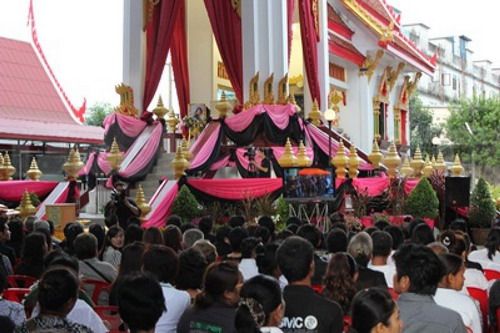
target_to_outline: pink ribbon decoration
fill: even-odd
[[[105,136],[108,132],[110,127],[116,122],[118,122],[118,125],[123,133],[129,137],[137,137],[147,125],[147,123],[137,118],[115,113],[107,116],[103,122]]]
[[[78,176],[84,176],[88,174],[89,174],[95,159],[96,152],[93,152],[89,154],[87,161],[83,169],[78,172]]]
[[[272,120],[275,126],[282,130],[283,130],[288,126],[290,117],[296,113],[295,106],[290,104],[285,105],[257,105],[245,111],[226,118],[225,121],[226,125],[232,130],[236,132],[240,132],[246,129],[252,122],[256,116],[265,113],[267,113]]]
[[[30,193],[35,193],[39,197],[43,197],[50,193],[57,185],[59,183],[55,181],[42,181],[20,180],[14,180],[12,181],[0,181],[0,199],[9,202],[20,202],[23,196],[24,191],[26,190]]]
[[[178,184],[174,181],[167,181],[162,184],[153,197],[149,203],[152,208],[151,212],[147,216],[147,220],[142,226],[143,228],[156,227],[161,227],[165,226],[166,220],[171,213],[174,201],[178,193]],[[162,195],[162,192],[166,194]]]
[[[202,133],[199,138],[190,150],[190,151],[194,156],[193,160],[190,166],[190,170],[196,168],[205,163],[209,158],[214,149],[215,145],[218,143],[219,133],[221,129],[220,123],[216,122],[210,124]]]
[[[229,155],[227,155],[227,156],[214,163],[210,168],[211,171],[214,171],[227,166],[229,164],[229,160],[231,156]]]
[[[283,186],[283,182],[281,178],[247,178],[243,179],[189,179],[188,184],[194,188],[209,195],[222,199],[233,200],[242,200],[248,197],[258,198],[266,194],[270,194],[279,189]]]

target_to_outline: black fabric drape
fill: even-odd
[[[244,130],[240,132],[237,132],[230,129],[225,122],[224,119],[221,119],[221,132],[229,138],[233,142],[238,146],[246,146],[251,144],[255,139],[262,125],[262,117],[256,116],[250,125]]]
[[[219,158],[219,153],[222,146],[223,140],[223,136],[224,134],[222,130],[221,130],[217,139],[217,143],[214,145],[214,149],[205,163],[195,168],[190,168],[185,171],[187,175],[193,175],[199,172],[204,172],[202,173],[209,171],[212,164],[216,162]]]
[[[117,120],[109,128],[104,138],[104,142],[107,150],[110,148],[115,136],[120,145],[120,149],[127,151],[130,147],[135,141],[140,134],[140,132],[138,136],[134,137],[127,136],[121,129]]]

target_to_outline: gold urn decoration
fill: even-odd
[[[165,115],[167,114],[169,110],[165,107],[164,106],[163,101],[161,95],[160,95],[158,100],[157,105],[153,110],[153,112],[156,116],[158,121],[159,120],[163,120]]]
[[[369,155],[368,158],[370,162],[375,169],[377,169],[380,167],[380,163],[383,158],[382,152],[381,154],[377,141],[378,140],[374,140],[373,144],[372,151]]]
[[[141,222],[147,221],[146,220],[146,216],[151,210],[151,208],[146,199],[142,185],[143,184],[139,184],[137,191],[136,198],[136,203],[138,207],[140,210],[140,218]]]
[[[117,140],[116,137],[115,137],[112,143],[109,154],[107,157],[108,162],[109,161],[111,169],[114,170],[119,169],[123,160],[124,157],[119,148],[119,145]]]
[[[65,177],[69,180],[78,178],[78,172],[84,167],[84,163],[81,160],[80,155],[77,149],[70,149],[70,150],[67,162],[66,161],[63,165],[63,169],[67,176]]]
[[[171,165],[174,170],[174,178],[177,180],[185,174],[186,165],[190,163],[185,159],[182,147],[178,147],[173,160],[171,163]]]
[[[432,155],[431,162],[433,169],[436,169],[436,162],[437,164],[436,160],[435,155]]]
[[[383,162],[384,164],[388,169],[387,173],[388,173],[389,178],[396,178],[398,173],[397,169],[401,161],[401,158],[399,157],[397,149],[394,140],[390,145],[389,150]]]
[[[419,146],[418,145],[415,151],[414,157],[410,164],[414,171],[414,177],[416,178],[420,178],[422,174],[422,170],[425,166],[425,162],[422,158],[422,156],[421,151]]]
[[[359,172],[358,169],[360,162],[356,149],[355,145],[351,144],[350,148],[349,159],[348,158],[349,164],[349,168],[348,170],[350,179],[351,178],[356,178]]]
[[[407,156],[404,160],[402,167],[400,169],[400,174],[405,178],[411,178],[413,174],[413,170],[410,165],[408,157]]]
[[[445,163],[442,152],[439,152],[437,158],[435,166],[436,169],[441,172],[445,172],[447,169],[446,163]]]
[[[218,110],[220,119],[221,118],[225,118],[226,117],[228,112],[232,109],[232,107],[231,103],[227,101],[227,98],[225,93],[223,90],[221,97],[221,99],[215,104],[215,108]]]
[[[180,121],[176,116],[172,108],[168,113],[168,117],[165,121],[168,127],[168,131],[172,133],[175,133],[176,129],[177,126]]]
[[[183,155],[186,162],[184,169],[185,169],[189,168],[190,164],[190,162],[189,162],[192,158],[191,154],[189,150],[189,144],[185,137],[182,138],[179,149],[181,149],[181,151]]]
[[[32,216],[36,213],[36,209],[33,205],[30,198],[30,195],[27,189],[25,189],[21,201],[20,206],[15,209],[20,212],[21,217],[23,220],[28,217]]]
[[[346,174],[346,167],[349,160],[347,156],[345,154],[345,147],[342,140],[340,140],[336,155],[333,159],[332,157],[331,163],[335,166],[336,170],[335,169],[336,177],[339,178],[345,178]]]
[[[314,100],[313,104],[312,109],[309,114],[309,116],[313,125],[318,126],[320,125],[321,111],[320,113],[318,102],[317,100]]]
[[[297,157],[297,166],[300,167],[308,167],[312,164],[312,160],[307,156],[306,152],[306,148],[302,140],[301,139],[299,146]]]
[[[11,177],[15,174],[16,170],[12,164],[11,161],[10,157],[8,153],[6,151],[3,159],[4,175],[4,180],[10,180],[14,179]]]
[[[33,157],[31,163],[29,170],[26,172],[26,176],[32,180],[35,181],[39,181],[43,173],[39,170],[35,157]]]
[[[422,176],[427,178],[430,177],[433,171],[432,163],[428,155],[427,156],[425,162],[425,166],[422,171]]]
[[[297,166],[297,159],[294,154],[291,143],[290,138],[287,138],[287,140],[285,146],[284,154],[283,155],[278,161],[281,167],[292,167]]]
[[[4,166],[4,162],[3,155],[4,154],[0,153],[0,181],[6,180],[8,179],[7,175],[7,171],[5,167]]]
[[[459,155],[457,154],[456,153],[455,158],[453,165],[450,168],[451,174],[452,172],[452,177],[460,177],[464,171],[464,169],[462,165],[461,166],[461,161]]]

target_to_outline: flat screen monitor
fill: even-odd
[[[333,184],[334,180],[332,168],[321,169],[319,168],[284,168],[283,176],[284,178],[284,197],[288,199],[332,199],[334,195],[334,188]]]

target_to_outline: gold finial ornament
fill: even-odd
[[[440,151],[438,154],[438,155],[435,166],[436,169],[441,172],[445,172],[447,169],[446,163],[445,163],[442,152]]]
[[[335,166],[336,170],[335,169],[336,177],[339,178],[345,178],[347,172],[346,167],[347,164],[349,160],[347,156],[345,154],[345,147],[342,140],[340,140],[338,147],[336,156],[331,160],[331,163]]]
[[[378,144],[376,140],[374,140],[372,148],[372,152],[369,154],[368,158],[370,162],[375,169],[377,169],[380,167],[380,163],[383,158],[383,156],[381,152],[380,151]]]
[[[158,121],[159,120],[163,120],[165,115],[170,111],[164,106],[163,101],[161,95],[160,95],[158,100],[157,105],[153,110],[153,112],[156,116]]]
[[[20,204],[21,205],[15,209],[20,212],[21,217],[23,220],[28,217],[32,216],[36,213],[36,209],[33,205],[30,198],[30,195],[27,189],[25,189]]]
[[[312,109],[309,114],[309,116],[311,119],[312,120],[312,124],[316,126],[319,126],[320,124],[321,113],[319,109],[318,101],[315,99],[313,103]]]
[[[288,72],[278,83],[278,87],[279,91],[278,92],[278,99],[277,103],[282,105],[286,105],[288,102],[289,83],[288,82]]]
[[[7,151],[6,150],[4,157],[3,165],[5,174],[5,180],[10,180],[14,179],[12,177],[15,173],[16,172],[16,168],[13,167],[10,157]]]
[[[3,155],[0,151],[0,181],[6,180],[9,178],[5,175],[7,174],[6,168],[4,166],[4,160]]]
[[[249,85],[249,101],[244,104],[244,109],[248,109],[260,103],[259,86],[258,81],[259,83],[259,72],[257,72],[254,77],[250,80]]]
[[[297,159],[294,154],[293,151],[291,143],[290,138],[287,138],[287,140],[285,146],[284,154],[283,155],[278,161],[281,167],[292,167],[297,166]]]
[[[218,110],[220,119],[221,118],[225,118],[226,117],[228,112],[232,109],[232,104],[227,101],[227,97],[224,91],[223,90],[221,97],[221,99],[216,103],[215,108]]]
[[[185,175],[185,167],[189,162],[185,159],[182,149],[183,151],[182,147],[178,147],[173,160],[171,163],[171,165],[174,170],[174,176],[177,181],[181,176]]]
[[[389,150],[383,162],[386,167],[387,165],[388,171],[387,171],[389,178],[396,178],[398,173],[397,169],[401,161],[401,158],[399,157],[397,149],[394,140],[390,145]]]
[[[290,93],[288,97],[288,103],[294,105],[295,108],[297,113],[301,111],[301,109],[300,107],[296,102],[294,94]]]
[[[358,172],[359,174],[358,168],[360,164],[359,158],[354,144],[351,144],[350,148],[349,159],[349,177],[352,178],[357,178]]]
[[[414,171],[414,177],[417,178],[421,178],[422,172],[423,167],[425,166],[425,162],[422,158],[422,156],[421,151],[419,146],[417,146],[413,159],[410,163],[410,164]]]
[[[308,167],[312,164],[312,160],[308,157],[306,153],[306,149],[304,144],[302,140],[301,139],[299,146],[297,157],[297,166],[300,167]]]
[[[405,178],[411,178],[413,174],[413,170],[410,165],[409,160],[407,157],[404,160],[402,167],[400,169],[400,174]]]
[[[40,179],[43,173],[39,170],[36,160],[37,159],[33,156],[29,170],[26,172],[26,176],[32,180],[37,181]]]
[[[461,163],[460,157],[457,153],[455,156],[455,159],[453,164],[450,168],[451,174],[452,172],[452,177],[460,177],[464,171],[464,169]]]
[[[189,150],[189,144],[187,139],[183,136],[179,149],[181,149],[181,151],[187,163],[185,165],[184,169],[186,169],[189,167],[191,158],[192,158],[191,154]]]
[[[84,163],[81,160],[80,155],[77,149],[70,149],[70,150],[67,162],[66,161],[63,165],[63,170],[65,171],[67,180],[69,180],[78,178],[78,172],[84,167]]]
[[[141,222],[147,221],[146,220],[146,216],[151,210],[151,208],[146,199],[142,185],[143,184],[139,184],[137,191],[136,198],[136,203],[138,207],[140,210],[140,218]]]
[[[124,158],[122,152],[120,151],[118,142],[116,136],[113,140],[110,150],[108,157],[107,155],[107,160],[108,160],[110,164],[111,170],[114,170],[119,169]]]
[[[173,110],[173,109],[168,112],[168,117],[165,121],[168,127],[169,132],[171,133],[175,133],[177,124],[181,121],[176,117],[176,116]]]
[[[138,117],[139,111],[135,108],[134,103],[134,97],[133,88],[123,83],[122,84],[115,86],[115,90],[120,96],[120,105],[115,108],[115,112],[121,114],[133,117]]]
[[[433,169],[436,169],[436,162],[437,164],[436,160],[435,155],[432,155],[431,162]]]
[[[273,90],[274,72],[264,83],[264,98],[263,103],[266,104],[274,104],[274,95]]]
[[[432,174],[433,170],[432,163],[428,155],[427,156],[425,162],[425,166],[422,171],[422,176],[428,178]]]

